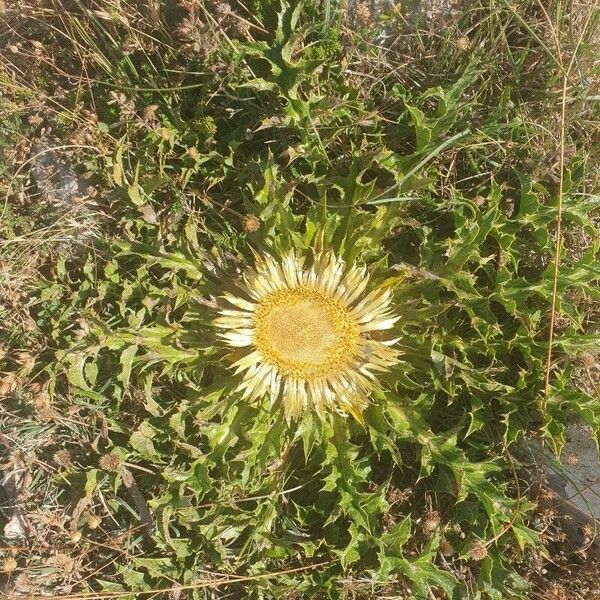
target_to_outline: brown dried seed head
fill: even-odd
[[[589,368],[594,367],[598,362],[595,356],[591,353],[585,353],[580,357],[581,363],[584,367]]]
[[[549,600],[571,600],[572,596],[565,590],[565,588],[558,584],[553,584],[548,588],[547,592],[547,596]]]
[[[68,450],[63,448],[54,453],[53,458],[55,464],[62,467],[70,465],[72,461],[71,453]]]
[[[250,233],[258,231],[260,227],[260,219],[254,215],[250,214],[243,217],[243,227],[245,231]]]
[[[571,453],[567,455],[566,460],[567,464],[571,465],[572,466],[576,465],[579,463],[579,459],[577,455],[573,453]]]
[[[401,504],[405,502],[410,499],[412,492],[411,488],[400,490],[396,488],[391,488],[387,495],[387,499],[390,504]]]
[[[97,529],[100,525],[102,521],[100,517],[94,514],[90,513],[89,512],[86,516],[86,520],[88,528],[94,530],[92,529]]]
[[[470,41],[468,37],[464,36],[460,36],[456,41],[456,47],[459,51],[463,52],[468,50],[470,47]]]
[[[28,390],[32,396],[36,397],[44,394],[44,399],[45,397],[44,393],[47,391],[47,386],[42,382],[36,382],[28,385]]]
[[[568,316],[559,314],[555,318],[555,326],[558,331],[563,331],[567,329],[571,326],[572,322]]]
[[[82,533],[79,531],[74,531],[70,533],[70,536],[71,542],[76,544],[77,543],[81,540],[82,536]]]
[[[143,117],[144,121],[149,122],[156,120],[156,113],[160,108],[158,104],[152,104],[145,107],[142,112]]]
[[[164,127],[159,130],[160,137],[165,141],[169,141],[174,138],[173,132],[171,129]]]
[[[63,553],[59,552],[53,556],[48,557],[44,562],[45,565],[70,573],[74,571],[75,561],[69,556]]]
[[[487,547],[482,542],[478,541],[473,544],[470,551],[470,555],[471,559],[477,561],[481,561],[486,558],[488,554]]]
[[[116,472],[120,470],[122,464],[121,460],[117,455],[113,453],[102,455],[99,460],[99,465],[102,470]]]
[[[17,560],[13,557],[9,557],[4,560],[4,561],[2,565],[2,571],[7,573],[12,572],[17,569],[18,565]]]
[[[49,404],[38,405],[34,403],[33,407],[35,410],[35,415],[38,420],[45,423],[49,422],[54,421],[57,416],[55,412]]]
[[[156,213],[154,209],[151,204],[147,203],[140,208],[140,212],[144,221],[151,224],[155,224],[158,223],[158,218]]]
[[[169,593],[169,600],[179,600],[181,596],[182,590],[183,589],[181,585],[177,584],[173,586]]]
[[[543,499],[550,500],[555,500],[559,497],[558,496],[556,492],[550,488],[546,487],[542,487],[540,491],[540,495]]]
[[[32,584],[32,579],[25,573],[21,573],[15,578],[14,583],[15,591],[25,594],[31,592]]]
[[[16,375],[12,373],[8,373],[0,379],[0,398],[6,396],[10,395],[14,393],[18,387],[20,380]]]
[[[593,525],[589,523],[588,523],[584,525],[583,530],[583,534],[584,542],[587,544],[594,540],[595,536],[595,529]]]
[[[454,547],[448,540],[444,539],[440,542],[439,548],[442,555],[446,557],[452,556],[455,552],[455,548]]]
[[[232,11],[231,12],[231,7],[228,3],[224,2],[221,2],[216,5],[215,10],[218,21],[228,16]]]
[[[360,27],[364,27],[368,26],[372,20],[372,16],[371,11],[367,2],[359,2],[356,6],[355,11],[355,15],[356,21]]]
[[[37,127],[41,125],[44,121],[43,117],[42,117],[38,114],[34,114],[36,115],[31,115],[28,119],[28,123],[35,127]]]
[[[25,370],[31,370],[35,363],[35,356],[29,352],[25,351],[19,351],[14,354],[14,358],[17,363]]]
[[[382,517],[382,531],[386,532],[396,525],[397,521],[394,515],[390,512],[385,512]]]
[[[431,534],[439,528],[440,524],[440,519],[438,511],[432,511],[427,517],[427,518],[423,523],[423,529],[427,534]]]
[[[249,23],[244,20],[236,19],[233,25],[235,30],[240,37],[245,39],[250,37],[250,27]]]

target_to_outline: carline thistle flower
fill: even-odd
[[[398,351],[390,347],[398,340],[384,340],[381,331],[390,329],[398,319],[391,311],[392,290],[386,287],[378,287],[368,292],[369,275],[365,266],[352,265],[349,269],[344,261],[332,252],[315,252],[312,261],[291,251],[279,261],[267,254],[256,255],[256,265],[243,273],[243,281],[238,284],[239,294],[224,294],[222,298],[230,306],[222,308],[213,323],[224,331],[218,335],[229,345],[244,353],[232,365],[236,375],[243,375],[238,389],[246,400],[256,400],[268,393],[273,403],[281,394],[283,409],[289,422],[312,408],[321,416],[328,410],[351,414],[362,423],[362,412],[368,404],[369,393],[376,384],[376,372],[386,370],[398,361]]]

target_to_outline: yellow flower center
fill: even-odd
[[[254,314],[255,328],[254,343],[267,362],[276,367],[280,375],[307,379],[326,377],[330,375],[338,375],[343,367],[355,356],[359,337],[358,326],[344,305],[332,295],[321,292],[309,286],[303,285],[295,288],[281,290],[268,295],[260,301]]]

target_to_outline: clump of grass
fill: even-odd
[[[566,418],[576,414],[598,432],[600,417],[596,387],[581,382],[582,372],[597,373],[593,363],[598,296],[597,177],[597,109],[587,96],[598,76],[593,60],[595,8],[566,13],[557,5],[468,2],[434,27],[402,9],[377,17],[368,6],[348,15],[332,3],[232,5],[191,1],[115,5],[102,1],[9,12],[2,75],[10,118],[3,122],[3,258],[6,324],[0,368],[5,402],[0,417],[8,468],[26,474],[18,500],[28,524],[10,544],[12,561],[3,575],[12,594],[81,592],[198,597],[202,590],[236,597],[478,597],[527,597],[545,567],[546,550],[561,534],[527,467],[520,463],[522,441],[534,436],[560,451]],[[393,288],[402,361],[380,379],[361,424],[338,417],[287,422],[266,397],[252,404],[241,399],[227,365],[233,360],[219,343],[213,325],[219,297],[253,260],[253,252],[306,252],[320,238],[350,263],[366,263],[377,281]],[[95,238],[75,253],[61,251],[61,223],[46,231],[31,206],[38,199],[42,213],[50,207],[28,170],[34,143],[50,130],[69,147],[69,159],[103,211]],[[70,229],[85,228],[89,214],[80,212]]]

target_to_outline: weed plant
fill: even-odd
[[[18,491],[22,531],[5,542],[4,584],[11,597],[34,592],[64,598],[469,598],[529,598],[547,559],[553,529],[539,506],[544,474],[528,466],[527,446],[533,439],[559,453],[568,419],[582,419],[598,437],[600,410],[594,379],[598,353],[598,210],[597,19],[596,7],[588,3],[487,0],[463,2],[447,15],[406,2],[377,14],[369,4],[243,2],[58,0],[29,7],[7,3],[2,64],[2,214],[3,330],[1,437],[4,473],[29,473]],[[232,290],[257,253],[308,252],[319,239],[348,262],[367,265],[375,282],[392,288],[400,360],[378,379],[362,424],[348,416],[307,414],[288,423],[276,402],[242,400],[230,368],[231,352],[219,340],[214,323],[222,295]],[[51,204],[31,165],[50,149],[68,161],[82,182],[75,206]],[[17,513],[8,498],[4,525]]]

